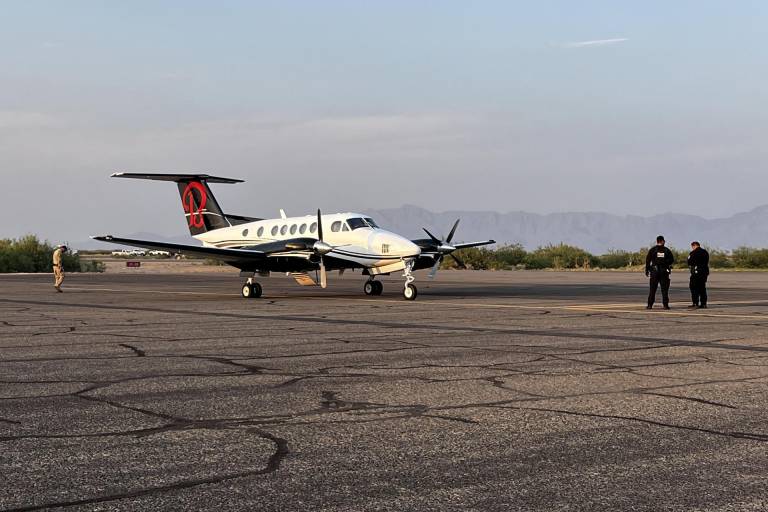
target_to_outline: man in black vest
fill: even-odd
[[[707,308],[707,297],[706,284],[709,273],[709,252],[703,249],[698,241],[691,242],[691,251],[688,257],[688,264],[691,272],[690,283],[690,288],[692,300],[692,304],[689,308]]]
[[[665,240],[663,236],[659,235],[656,240],[657,242],[656,246],[650,249],[647,255],[646,260],[645,275],[650,278],[650,292],[649,292],[647,309],[652,309],[659,284],[661,285],[663,308],[669,310],[669,294],[671,269],[674,262],[674,257],[671,251],[665,247]]]

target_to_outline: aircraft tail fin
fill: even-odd
[[[128,173],[113,173],[112,177],[175,182],[177,184],[190,233],[194,236],[213,230],[231,226],[242,222],[237,222],[242,217],[225,215],[207,183],[222,183],[231,184],[244,182],[243,180],[211,176],[207,174],[166,174]]]

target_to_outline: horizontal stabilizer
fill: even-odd
[[[143,179],[147,180],[168,181],[172,182],[205,181],[211,183],[221,183],[232,184],[245,182],[244,180],[229,178],[212,176],[207,174],[202,174],[190,173],[184,174],[162,173],[131,173],[119,172],[111,175],[111,177],[122,178]]]

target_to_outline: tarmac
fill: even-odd
[[[382,297],[365,297],[359,273],[329,278],[329,289],[303,288],[283,276],[263,279],[264,298],[242,300],[238,273],[68,275],[63,294],[54,293],[49,275],[0,275],[0,510],[108,510],[423,511],[759,511],[768,510],[768,339],[768,273],[714,273],[710,280],[710,309],[687,311],[687,276],[683,271],[673,274],[672,311],[645,311],[647,280],[638,272],[494,272],[442,271],[433,283],[417,272],[418,300],[403,301],[401,277],[388,277]]]

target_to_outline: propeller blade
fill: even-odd
[[[319,241],[323,241],[323,233],[322,226],[321,211],[319,208],[317,211],[317,221],[318,237]]]
[[[435,276],[439,268],[443,258],[443,256],[441,255],[431,269],[428,275],[429,280],[430,279],[434,279]]]
[[[446,241],[449,245],[454,235],[458,225],[459,225],[460,219],[457,219],[445,241]]]
[[[327,274],[324,262],[324,259],[321,255],[320,262],[320,284],[321,288],[325,289],[327,286]]]
[[[466,269],[467,268],[463,261],[459,258],[453,254],[450,254],[450,255],[455,261],[459,267],[459,268],[464,269]]]
[[[425,228],[422,228],[426,233],[432,240],[434,242],[439,245],[440,243],[441,245],[441,240],[436,237],[430,232]]]

